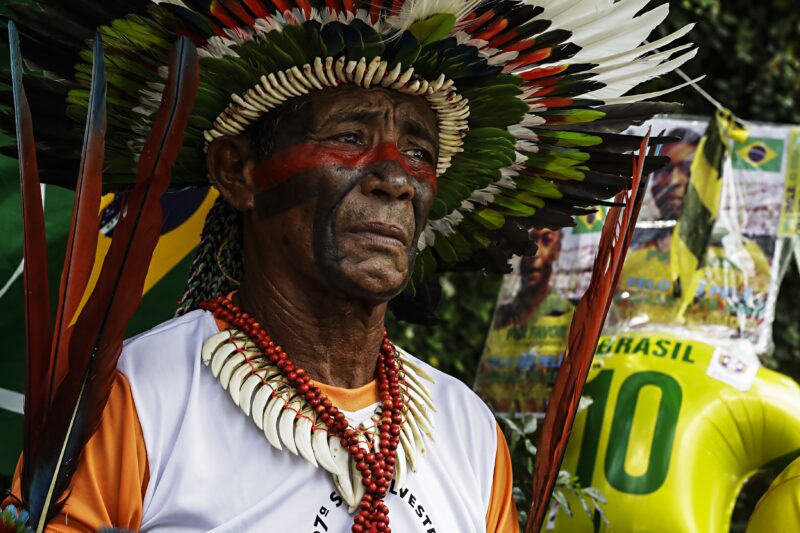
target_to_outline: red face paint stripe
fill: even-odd
[[[317,168],[332,166],[356,169],[391,161],[398,163],[408,175],[420,181],[427,181],[431,183],[435,193],[437,189],[436,173],[430,163],[409,163],[400,152],[395,143],[387,142],[363,151],[355,150],[351,148],[339,148],[310,143],[302,143],[286,149],[263,160],[255,170],[257,191],[268,189],[286,181],[296,174]]]

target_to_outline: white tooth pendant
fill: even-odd
[[[202,360],[205,365],[209,365],[213,355],[222,345],[230,340],[232,336],[232,332],[229,330],[224,330],[214,335],[204,342],[201,353]]]
[[[281,450],[282,448],[278,432],[278,421],[281,413],[287,402],[280,396],[286,388],[280,388],[269,401],[264,412],[263,425],[263,431],[267,439],[276,449]]]
[[[301,411],[296,418],[294,431],[295,441],[299,454],[315,467],[319,465],[313,452],[312,437],[314,421],[313,416],[313,411],[309,405],[306,405]]]
[[[266,376],[267,370],[260,370],[246,378],[240,389],[237,403],[246,416],[250,416],[252,403],[254,399],[254,394],[262,383]]]
[[[210,364],[213,376],[217,379],[223,366],[227,362],[228,358],[239,352],[236,339],[232,337],[229,342],[224,343],[219,348],[215,350],[211,357]]]
[[[315,467],[319,466],[331,474],[336,488],[352,513],[357,512],[359,504],[369,490],[365,485],[357,458],[379,453],[381,449],[381,433],[379,429],[388,416],[381,405],[356,428],[336,423],[334,433],[327,428],[331,424],[330,413],[322,420],[306,398],[307,390],[297,389],[297,379],[283,376],[283,372],[241,331],[231,328],[211,336],[204,344],[200,354],[203,362],[245,415],[250,416],[272,446],[278,450],[285,448],[291,453],[302,458]],[[401,402],[403,406],[398,446],[396,450],[393,480],[395,487],[407,487],[408,479],[421,465],[420,457],[425,453],[425,437],[433,439],[435,405],[427,384],[434,381],[421,364],[402,350],[395,349]],[[391,83],[409,84],[410,69],[385,74],[387,65],[380,61],[347,64],[343,61],[326,61],[322,72],[329,76],[337,67],[345,75],[368,85],[376,84],[392,75]],[[422,84],[415,80],[408,86],[408,90],[421,90]],[[299,91],[308,87],[301,79],[295,89]],[[292,80],[297,81],[304,73],[292,72]],[[348,446],[341,444],[343,437]],[[323,67],[320,61],[314,66]],[[337,413],[337,420],[343,421]]]
[[[311,439],[313,452],[318,464],[331,474],[338,475],[338,469],[330,450],[328,443],[328,435],[327,428],[323,425],[317,424],[313,430]]]
[[[288,450],[296,456],[298,453],[294,433],[295,425],[295,421],[301,405],[299,398],[296,396],[288,402],[280,416],[279,425],[279,434],[281,441]]]
[[[397,447],[396,452],[395,464],[394,479],[395,488],[397,489],[405,486],[408,467],[406,463],[406,454],[403,445]]]
[[[359,504],[355,499],[355,494],[352,481],[350,476],[349,463],[350,459],[348,451],[343,448],[341,444],[341,438],[337,435],[333,435],[328,438],[330,452],[336,466],[337,473],[334,477],[335,484],[340,494],[349,507]]]

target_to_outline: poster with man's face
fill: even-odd
[[[796,234],[798,216],[786,198],[796,198],[791,182],[786,195],[787,175],[792,175],[791,162],[800,167],[800,129],[774,125],[752,126],[750,140],[733,146],[718,217],[701,274],[702,280],[683,321],[675,321],[676,299],[670,263],[670,245],[676,222],[680,217],[694,162],[707,122],[702,120],[666,119],[651,121],[652,131],[676,138],[676,142],[661,148],[660,154],[669,157],[669,163],[650,177],[647,193],[605,330],[606,334],[644,329],[691,330],[709,337],[749,339],[760,353],[768,348],[771,334],[769,309],[777,292],[777,257],[783,244],[778,235]],[[592,215],[578,218],[575,227],[562,230],[534,229],[531,233],[540,249],[536,256],[517,258],[513,272],[504,278],[475,386],[476,391],[501,411],[543,412],[564,352],[574,306],[587,288],[605,213],[602,209]]]

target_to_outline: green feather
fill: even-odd
[[[495,210],[490,208],[484,208],[474,212],[476,220],[482,225],[488,229],[494,230],[502,228],[505,222],[505,218],[502,214]]]
[[[456,251],[447,238],[437,232],[434,247],[434,249],[442,259],[446,265],[453,265],[458,261],[458,257]]]
[[[545,140],[557,146],[572,147],[585,147],[596,146],[603,143],[602,137],[585,133],[577,132],[551,130],[538,128],[533,130],[541,140]]]
[[[456,23],[456,19],[454,15],[450,14],[438,14],[416,22],[409,27],[409,30],[414,36],[423,46],[440,40],[450,35]]]
[[[536,210],[533,206],[526,205],[512,198],[501,193],[495,195],[492,207],[505,214],[511,216],[525,217],[532,216]]]

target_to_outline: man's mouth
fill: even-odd
[[[368,240],[374,243],[394,247],[407,247],[409,242],[409,238],[406,232],[401,228],[394,224],[377,221],[360,222],[346,232]]]

